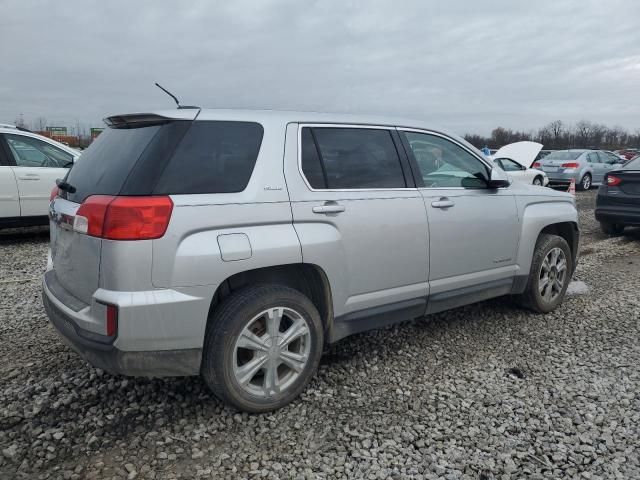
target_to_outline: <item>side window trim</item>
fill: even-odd
[[[409,127],[396,127],[396,129],[399,133],[405,150],[410,158],[414,173],[414,179],[419,189],[426,189],[435,190],[439,189],[448,190],[452,189],[461,190],[469,190],[464,187],[428,187],[424,186],[424,180],[420,174],[420,171],[415,158],[406,138],[406,136],[401,133],[408,132],[418,133],[436,136],[444,139],[458,146],[463,149],[480,162],[485,168],[489,175],[493,167],[486,160],[482,158],[467,147],[459,142],[455,139],[449,136],[436,131]]]
[[[329,184],[325,165],[323,157],[317,141],[315,133],[314,128],[309,127],[309,131],[315,147],[318,157],[324,181],[324,188],[326,191],[329,187]]]
[[[409,186],[411,183],[407,181],[407,174],[402,161],[403,157],[397,146],[393,134],[397,127],[391,126],[360,124],[320,123],[306,123],[298,122],[297,155],[298,173],[309,190],[315,192],[351,192],[374,191],[399,191],[416,190],[416,187]],[[382,187],[374,188],[334,188],[316,189],[311,186],[304,173],[302,167],[302,134],[303,128],[310,128],[319,157],[323,172],[326,176],[326,172],[322,155],[313,131],[317,128],[350,128],[359,129],[386,130],[389,134],[394,144],[400,165],[405,181],[406,187],[390,187],[386,188]],[[327,180],[325,176],[325,184],[328,185]]]
[[[10,150],[4,134],[0,134],[0,166],[17,166],[13,155]]]

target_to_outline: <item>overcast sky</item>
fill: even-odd
[[[152,85],[156,80],[174,92],[184,103],[208,107],[265,108],[387,114],[423,119],[463,134],[469,132],[487,134],[495,126],[529,130],[558,118],[570,122],[585,119],[635,130],[640,128],[640,2],[633,0],[547,0],[532,2],[510,1],[438,1],[418,0],[356,1],[276,0],[236,1],[52,1],[0,0],[0,122],[12,122],[22,113],[29,122],[42,115],[52,124],[82,122],[96,127],[106,115],[171,107],[172,101]]]

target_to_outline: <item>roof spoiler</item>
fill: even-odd
[[[155,114],[126,114],[122,115],[118,115],[105,118],[103,120],[109,127],[118,129],[137,128],[167,123],[174,119]]]

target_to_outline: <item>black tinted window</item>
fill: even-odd
[[[256,123],[216,121],[195,121],[185,135],[162,173],[154,190],[156,194],[229,193],[243,191],[247,185],[256,162],[263,135],[262,126]]]
[[[81,203],[87,196],[94,194],[116,195],[120,193],[122,187],[133,167],[145,149],[163,126],[156,125],[142,128],[121,129],[107,128],[82,154],[68,174],[67,182],[77,189],[74,193],[68,193],[67,198],[72,201]]]
[[[302,131],[301,145],[302,155],[301,159],[302,169],[305,176],[312,188],[317,189],[322,189],[327,188],[325,179],[322,167],[314,139],[310,128],[303,128]]]
[[[399,157],[389,131],[382,129],[348,128],[314,128],[313,132],[316,139],[326,174],[327,184],[328,189],[392,188],[402,188],[406,186]]]

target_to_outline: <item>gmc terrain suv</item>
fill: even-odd
[[[145,376],[201,375],[216,396],[244,411],[259,412],[279,408],[298,396],[313,376],[325,346],[348,335],[499,296],[514,294],[525,307],[542,313],[554,310],[562,301],[576,264],[579,235],[574,197],[546,188],[513,183],[463,139],[415,122],[384,118],[291,112],[202,110],[196,108],[109,117],[106,129],[51,193],[51,256],[43,282],[44,303],[52,323],[64,339],[93,365],[114,373]]]

